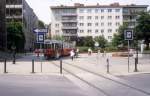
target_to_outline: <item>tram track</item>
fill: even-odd
[[[78,66],[76,65],[74,65],[65,61],[63,61],[63,65],[66,65],[64,66],[68,65],[78,69],[86,72],[92,74],[101,78],[103,78],[110,81],[111,82],[113,82],[120,85],[124,87],[127,87],[133,90],[141,93],[146,95],[150,95],[150,93],[146,91],[139,88],[137,88],[132,85],[130,85],[126,83],[119,81],[113,79],[109,77],[107,77],[103,75],[89,70]],[[78,74],[74,73],[68,69],[63,67],[62,69],[68,73],[79,79],[87,84],[92,87],[103,93],[105,96],[112,96],[112,95],[108,93],[101,88],[94,84],[93,84],[90,82],[77,75]],[[58,65],[53,62],[53,64],[54,64],[58,67],[60,66]]]

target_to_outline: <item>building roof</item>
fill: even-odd
[[[75,3],[74,6],[68,6],[64,5],[56,6],[52,6],[49,8],[54,9],[62,9],[66,8],[64,9],[69,8],[69,9],[72,8],[146,8],[150,5],[137,5],[133,4],[129,5],[119,5],[119,3],[115,3],[108,5],[99,5],[97,2],[97,5],[86,5],[78,3]]]

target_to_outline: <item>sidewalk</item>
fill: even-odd
[[[134,72],[135,68],[135,59],[132,57],[130,57],[129,62],[129,73],[128,70],[128,57],[112,57],[110,53],[108,54],[104,57],[103,57],[101,53],[99,56],[95,53],[94,53],[90,56],[89,56],[86,54],[80,54],[79,58],[75,58],[74,61],[68,60],[64,60],[67,62],[78,66],[89,70],[94,72],[103,74],[107,74],[107,62],[106,60],[108,57],[109,61],[109,74],[120,76],[121,75],[128,75],[137,74],[146,73],[150,73],[150,59],[148,58],[139,58],[139,64],[137,66],[138,72]]]

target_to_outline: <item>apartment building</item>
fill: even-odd
[[[87,6],[83,4],[76,3],[74,6],[62,6],[64,5],[58,6],[52,6],[51,8],[52,14],[51,18],[52,22],[51,27],[51,34],[52,36],[56,35],[60,35],[65,37],[69,40],[77,40],[77,38],[82,37],[88,36],[92,36],[93,38],[97,36],[103,36],[109,41],[111,41],[113,37],[113,34],[117,32],[120,25],[122,25],[124,22],[129,23],[129,28],[133,28],[136,24],[136,20],[138,12],[143,11],[147,11],[147,5],[119,5],[119,3],[116,3],[108,5],[98,5],[100,4],[94,5],[89,5]]]
[[[5,0],[0,0],[0,50],[4,50],[7,49],[7,36],[5,24]]]
[[[23,29],[22,29],[25,35],[26,42],[25,45],[25,49],[28,50],[32,48],[34,48],[34,44],[36,40],[35,34],[33,33],[33,29],[38,27],[38,19],[34,12],[32,8],[30,8],[30,7],[25,0],[6,0],[6,21],[7,23],[13,21],[11,20],[22,22]]]

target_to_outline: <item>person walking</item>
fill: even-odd
[[[79,53],[79,49],[77,47],[76,52],[76,58],[77,58]]]
[[[90,47],[88,50],[88,55],[91,55],[92,53],[92,51]]]
[[[74,54],[75,56],[74,50],[71,50],[70,52],[70,56],[73,62]]]

